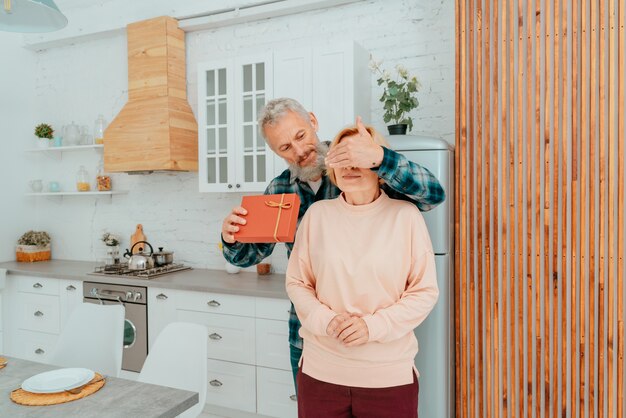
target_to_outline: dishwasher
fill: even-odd
[[[120,285],[92,282],[83,282],[83,292],[84,302],[106,305],[119,304],[125,306],[125,315],[123,349],[122,369],[134,372],[140,372],[142,368],[148,353],[147,318],[147,287]]]

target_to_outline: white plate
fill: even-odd
[[[56,393],[75,388],[85,384],[92,380],[95,374],[94,372],[88,369],[80,368],[64,368],[38,374],[27,379],[22,384],[22,389],[28,392],[35,393]]]

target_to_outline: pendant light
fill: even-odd
[[[3,6],[0,10],[0,31],[19,32],[26,33],[45,32],[49,32],[61,29],[67,25],[68,21],[67,19],[52,0],[2,0]]]

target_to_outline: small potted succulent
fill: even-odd
[[[48,233],[44,231],[36,231],[30,230],[22,235],[17,242],[16,251],[16,259],[20,262],[30,262],[50,260],[51,256],[51,239]]]
[[[41,123],[36,126],[34,131],[35,135],[38,139],[38,145],[43,148],[48,148],[50,141],[53,137],[54,133],[54,130],[50,124],[45,123]]]

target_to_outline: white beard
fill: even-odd
[[[293,176],[297,177],[300,181],[311,181],[319,178],[324,175],[326,170],[325,163],[325,159],[330,145],[319,141],[316,147],[317,154],[315,164],[313,165],[302,167],[296,164],[289,164],[289,168]]]

